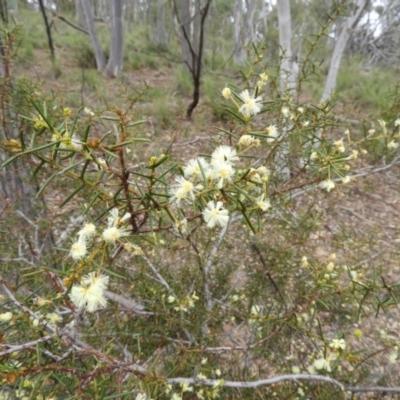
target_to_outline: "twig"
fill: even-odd
[[[107,298],[117,303],[128,310],[134,312],[135,314],[142,315],[154,315],[154,313],[152,312],[145,311],[145,307],[142,305],[136,302],[135,300],[127,298],[123,296],[109,291],[105,291],[104,293]]]
[[[255,250],[258,255],[260,259],[260,261],[263,266],[265,274],[270,281],[282,300],[283,303],[285,307],[285,311],[287,311],[287,305],[285,299],[282,294],[278,286],[272,277],[272,276],[269,272],[262,254],[257,244],[252,239],[251,243],[251,247]]]
[[[357,386],[353,387],[347,386],[349,387],[345,387],[345,391],[356,393],[357,392],[381,392],[396,393],[400,393],[400,387],[384,387],[380,386],[372,387],[363,387]]]
[[[190,145],[202,140],[211,140],[212,138],[211,136],[207,136],[205,137],[196,137],[192,140],[185,142],[177,142],[176,141],[175,146],[185,146]]]
[[[142,254],[141,257],[145,260],[147,264],[150,268],[154,274],[157,278],[156,280],[165,287],[168,291],[174,295],[174,294],[169,285],[165,280],[160,274],[157,269],[154,265],[148,258],[146,255]]]
[[[53,16],[59,19],[75,29],[76,29],[87,35],[89,35],[89,32],[82,28],[76,25],[54,11],[47,7],[44,7],[46,11],[48,11],[53,14]]]
[[[356,174],[350,176],[350,178],[357,178],[372,175],[389,169],[397,165],[400,165],[400,156],[398,156],[389,164],[379,167],[370,167],[364,168],[365,172],[356,173]],[[290,194],[290,198],[293,199],[297,197],[301,196],[306,193],[314,187],[314,185],[307,185]],[[340,182],[342,178],[335,178],[334,181],[336,182]]]
[[[0,347],[7,347],[8,349],[1,352],[0,353],[0,357],[14,352],[18,352],[26,349],[30,347],[33,347],[40,343],[47,342],[53,339],[53,335],[49,335],[42,337],[39,339],[29,342],[24,343],[19,345],[16,345],[0,344]]]
[[[211,312],[213,307],[213,302],[211,298],[211,294],[209,290],[208,280],[208,276],[211,268],[214,262],[214,260],[219,249],[226,234],[229,224],[230,226],[230,220],[223,228],[220,233],[218,240],[215,244],[210,253],[210,256],[204,269],[204,286],[206,301],[206,308],[207,312]]]
[[[207,380],[201,380],[194,378],[173,378],[165,380],[167,384],[199,384],[205,386],[212,386],[217,387],[217,386],[241,389],[252,388],[257,388],[261,386],[267,386],[286,381],[291,381],[295,382],[303,380],[327,382],[339,387],[343,391],[345,390],[345,386],[337,380],[321,375],[297,374],[291,374],[287,375],[283,375],[268,379],[253,381],[230,381],[206,379]]]

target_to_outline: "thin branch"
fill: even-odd
[[[373,387],[364,387],[358,386],[352,387],[348,386],[350,387],[345,387],[345,391],[356,393],[359,392],[379,392],[396,393],[400,393],[400,387],[383,387],[379,386]]]
[[[371,175],[382,172],[391,168],[397,165],[400,165],[400,156],[398,156],[389,164],[379,167],[368,167],[358,171],[366,171],[364,172],[360,172],[352,175],[348,177],[352,178],[357,178]],[[295,192],[290,194],[290,198],[293,199],[307,193],[314,188],[314,185],[308,185],[299,189]],[[341,182],[341,178],[335,178],[334,181],[337,182]]]
[[[169,285],[166,281],[160,274],[157,269],[154,265],[148,258],[146,255],[142,254],[141,257],[145,260],[147,264],[150,268],[156,277],[156,280],[161,284],[171,293],[175,296]]]
[[[128,310],[134,312],[135,314],[142,315],[154,315],[154,313],[152,312],[145,311],[145,307],[142,305],[136,302],[135,300],[127,298],[123,296],[109,291],[105,291],[104,293],[107,298],[117,303]]]
[[[75,29],[87,35],[89,35],[89,32],[86,30],[71,22],[64,17],[47,7],[45,5],[45,10],[48,11],[53,14],[53,16],[64,22]]]
[[[309,381],[317,381],[329,383],[338,387],[343,391],[345,390],[345,386],[337,380],[321,375],[297,374],[290,374],[288,375],[283,375],[268,379],[253,381],[233,381],[215,380],[209,379],[205,380],[201,380],[194,378],[173,378],[165,380],[167,384],[199,384],[205,386],[212,386],[217,387],[217,386],[240,389],[255,388],[271,385],[286,381],[291,381],[295,382],[304,380]]]
[[[8,349],[1,352],[0,353],[0,357],[14,352],[18,352],[26,349],[31,347],[35,347],[36,345],[40,343],[47,342],[54,339],[55,338],[51,335],[47,335],[36,340],[18,345],[16,345],[0,344],[0,347],[7,347]]]
[[[211,268],[214,262],[214,260],[220,247],[227,232],[228,227],[230,224],[230,220],[223,228],[220,233],[218,240],[215,244],[210,253],[210,256],[204,269],[204,288],[206,300],[206,308],[207,312],[211,312],[213,307],[213,301],[212,301],[208,283],[208,276]]]

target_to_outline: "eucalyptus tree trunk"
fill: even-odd
[[[123,30],[123,0],[114,0],[110,2],[111,43],[110,52],[110,56],[107,65],[105,69],[105,74],[109,77],[117,77],[122,70],[123,64],[123,43],[124,39]]]
[[[287,90],[293,99],[296,94],[296,86],[298,70],[297,64],[294,62],[291,43],[292,39],[291,19],[290,2],[289,0],[279,0],[277,3],[278,16],[279,32],[279,41],[281,61],[280,68],[280,90],[283,95]]]
[[[103,52],[99,43],[95,29],[93,14],[92,8],[88,0],[80,0],[85,17],[87,26],[92,44],[93,50],[95,55],[96,65],[98,71],[102,71],[104,67],[105,63],[105,58]]]
[[[288,101],[292,101],[296,97],[297,67],[293,60],[292,48],[291,44],[292,38],[291,19],[290,0],[277,0],[280,55],[281,59],[280,64],[280,90],[283,98],[285,98],[288,93],[290,97]],[[276,155],[276,163],[278,167],[281,178],[284,180],[290,179],[290,169],[287,164],[288,156],[290,152],[290,144],[288,140],[281,142],[283,143]],[[292,128],[292,123],[287,118],[282,125],[281,139],[288,135],[288,133]]]
[[[257,0],[247,0],[246,4],[247,8],[246,17],[246,22],[244,26],[245,30],[243,35],[245,44],[248,44],[256,41],[255,20],[255,13],[257,4]]]
[[[87,28],[85,16],[82,5],[80,1],[81,0],[75,0],[74,3],[75,8],[75,12],[79,22],[79,25],[84,28]]]
[[[257,0],[236,0],[234,11],[234,62],[239,65],[243,64],[247,55],[247,47],[256,41],[255,19],[255,15],[257,3]]]
[[[165,9],[165,0],[157,0],[157,18],[156,25],[157,29],[156,42],[159,45],[167,45],[168,41],[167,39],[164,21]]]
[[[331,96],[336,86],[337,77],[340,66],[341,60],[347,44],[355,27],[360,19],[370,0],[356,0],[353,4],[352,11],[349,16],[345,18],[339,36],[336,41],[331,61],[329,70],[321,100],[321,102],[327,101]]]
[[[181,45],[182,61],[187,68],[189,71],[192,64],[192,59],[190,50],[191,34],[191,21],[190,4],[190,0],[181,0],[180,10],[181,32]]]
[[[243,9],[243,0],[236,0],[235,4],[234,13],[234,29],[233,33],[234,37],[234,63],[238,65],[242,64],[244,60],[246,53],[241,40],[242,18],[244,10]]]

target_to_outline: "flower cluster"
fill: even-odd
[[[73,285],[70,294],[70,298],[76,307],[81,308],[86,308],[88,312],[93,312],[99,307],[103,307],[107,305],[107,300],[104,295],[104,291],[108,285],[109,277],[105,275],[99,274],[92,272],[87,275],[83,277],[79,285]]]
[[[257,95],[257,89],[252,95],[247,89],[243,91],[237,95],[234,95],[229,87],[225,87],[221,92],[223,97],[228,100],[230,99],[235,105],[240,113],[244,116],[246,121],[247,121],[253,116],[261,112],[262,106],[262,97]],[[260,77],[261,78],[257,86],[260,90],[266,83],[269,77],[265,74],[261,74]],[[241,105],[236,100],[236,99],[241,100]]]
[[[102,237],[106,243],[114,243],[122,237],[129,235],[129,232],[123,227],[120,226],[131,218],[130,213],[125,213],[121,219],[118,215],[119,213],[117,207],[110,210],[111,215],[108,219],[107,228],[103,230]],[[90,243],[93,238],[96,234],[96,226],[92,223],[86,223],[78,233],[78,240],[71,245],[70,256],[75,260],[80,260],[86,257]]]
[[[72,244],[70,252],[70,256],[75,260],[79,260],[84,258],[87,254],[88,249],[87,248],[90,241],[96,233],[96,229],[95,225],[91,223],[86,223],[83,227],[78,233],[78,240]]]
[[[222,189],[228,184],[232,183],[236,172],[235,165],[239,158],[235,149],[226,145],[221,145],[212,153],[210,162],[201,156],[196,159],[191,159],[184,168],[184,176],[176,178],[177,183],[172,185],[173,193],[172,191],[171,201],[176,203],[179,208],[181,205],[181,201],[184,200],[188,203],[192,203],[197,197],[203,195],[203,188],[214,189]],[[221,201],[217,201],[209,200],[203,212],[203,217],[208,227],[212,228],[216,226],[224,227],[227,223],[229,219],[229,212],[225,210]],[[175,224],[177,230],[187,229],[187,221]]]
[[[120,226],[131,218],[131,213],[125,213],[121,219],[118,215],[119,213],[117,207],[110,210],[111,215],[108,219],[108,226],[103,232],[102,236],[105,241],[109,243],[114,243],[120,239],[121,237],[128,236],[129,232],[124,228]]]

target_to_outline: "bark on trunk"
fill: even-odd
[[[105,70],[105,74],[109,77],[117,77],[122,70],[123,62],[123,20],[122,16],[123,12],[123,0],[113,0],[110,4],[110,12],[111,34],[111,39],[110,56]]]
[[[291,19],[290,4],[289,0],[280,0],[277,2],[279,31],[279,40],[281,60],[280,73],[280,85],[281,93],[284,94],[287,89],[291,96],[295,98],[296,92],[297,72],[297,66],[293,59],[291,43],[292,38]]]
[[[95,55],[96,65],[98,71],[102,71],[104,67],[105,63],[105,58],[97,37],[94,24],[93,12],[90,4],[88,0],[80,0],[85,17],[86,22],[93,48]]]
[[[344,51],[353,31],[361,17],[368,4],[369,0],[357,0],[354,5],[351,15],[346,18],[344,22],[340,33],[335,45],[327,78],[324,90],[321,98],[321,102],[327,101],[331,96],[336,86],[337,77],[341,61]]]
[[[190,67],[193,63],[192,62],[189,44],[191,37],[191,25],[190,4],[190,0],[181,0],[181,14],[180,18],[181,22],[181,42],[182,62],[190,72]]]
[[[234,11],[234,29],[233,33],[234,37],[234,63],[238,65],[242,65],[245,57],[245,51],[243,47],[243,44],[241,40],[242,21],[243,9],[243,0],[236,0]]]
[[[165,5],[165,0],[158,0],[157,7],[157,28],[158,44],[161,45],[167,45],[168,41],[167,39],[164,21]]]
[[[87,28],[85,16],[80,0],[75,0],[74,2],[75,8],[75,12],[78,19],[79,25],[83,28]]]

